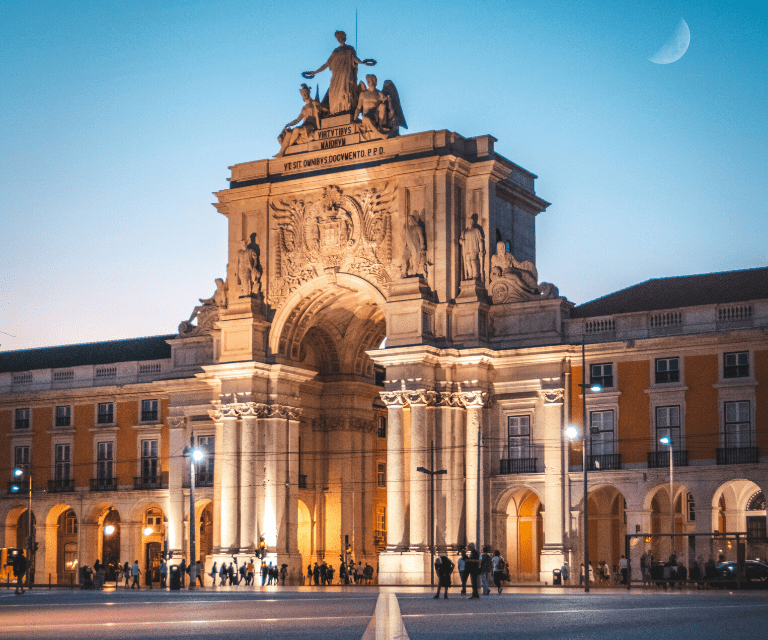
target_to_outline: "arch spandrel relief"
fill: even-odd
[[[335,185],[327,186],[320,192],[288,200],[281,199],[271,203],[272,227],[275,238],[274,272],[270,278],[268,302],[273,309],[278,309],[290,294],[304,284],[321,277],[328,277],[332,283],[336,273],[343,272],[359,276],[386,293],[389,283],[398,276],[398,267],[392,262],[392,219],[396,207],[397,185],[391,181],[378,186],[373,186],[348,192]]]

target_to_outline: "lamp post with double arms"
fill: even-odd
[[[430,539],[431,561],[431,568],[430,572],[431,580],[431,586],[434,586],[435,543],[435,517],[434,498],[434,475],[445,475],[448,471],[444,469],[438,470],[434,470],[434,441],[432,441],[430,451],[430,465],[433,469],[427,469],[423,467],[417,467],[417,471],[428,474],[430,479]]]
[[[189,518],[190,530],[190,573],[189,590],[194,590],[197,575],[196,556],[196,527],[195,504],[195,483],[196,463],[201,461],[205,458],[205,453],[202,449],[194,447],[194,435],[190,435],[190,445],[183,450],[183,454],[189,456],[190,464],[190,514]]]

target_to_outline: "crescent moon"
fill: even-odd
[[[685,20],[681,18],[676,30],[672,37],[652,56],[648,60],[656,64],[667,64],[675,62],[685,54],[690,44],[690,30]]]

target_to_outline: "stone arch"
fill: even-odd
[[[213,545],[213,512],[212,514],[213,502],[211,499],[201,499],[196,501],[195,507],[196,545],[196,553],[197,557],[205,567],[205,558],[212,553]]]
[[[165,508],[157,500],[144,500],[133,505],[130,518],[131,524],[125,532],[129,548],[135,549],[134,557],[139,560],[142,573],[142,581],[147,581],[159,582],[159,567],[167,532],[167,514]],[[126,541],[122,541],[124,545]]]
[[[5,517],[4,536],[4,547],[11,548],[17,548],[18,541],[17,538],[19,517],[27,511],[27,504],[17,504],[8,509]]]
[[[603,562],[608,564],[611,575],[615,575],[619,561],[625,546],[624,542],[627,531],[626,520],[626,500],[624,494],[615,486],[608,484],[603,484],[590,489],[588,496],[589,522],[589,551],[590,561],[597,576],[598,563]]]
[[[747,517],[756,517],[748,513],[748,504],[758,492],[763,492],[763,488],[752,480],[742,479],[732,479],[723,483],[714,491],[711,504],[712,510],[712,530],[722,533],[747,531]],[[765,510],[760,510],[761,514],[765,516]]]
[[[543,544],[543,503],[538,492],[531,487],[523,486],[510,489],[500,496],[497,504],[506,515],[506,526],[504,531],[506,543],[505,549],[501,550],[509,565],[510,576],[516,581],[539,581],[540,557]]]
[[[79,538],[78,529],[80,525],[80,515],[68,504],[59,503],[50,508],[45,519],[45,566],[37,569],[43,569],[46,575],[51,574],[53,582],[61,584],[70,584],[77,581],[77,566],[82,561],[82,555],[77,543]],[[69,567],[65,566],[65,548],[69,545],[75,545],[77,560],[74,566]],[[71,511],[75,514],[74,522],[65,516]]]
[[[313,530],[311,514],[308,506],[302,499],[298,499],[298,531],[297,535],[298,543],[298,550],[302,557],[302,567],[310,562],[312,555]]]
[[[695,511],[695,501],[692,493],[686,485],[678,482],[674,483],[672,489],[673,496],[670,502],[670,486],[668,482],[660,482],[648,490],[644,499],[644,507],[650,519],[648,532],[652,534],[652,539],[649,551],[657,558],[666,558],[674,552],[682,557],[688,553],[687,547],[688,543],[684,537],[678,536],[671,538],[664,535],[669,533],[682,534],[692,534],[696,532]]]

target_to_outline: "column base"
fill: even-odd
[[[565,561],[564,548],[560,545],[553,545],[549,546],[545,544],[540,555],[540,571],[539,580],[547,584],[553,584],[553,569],[561,569]]]
[[[425,585],[430,583],[431,561],[431,554],[427,552],[406,551],[402,552],[388,552],[379,555],[379,564],[378,581],[379,585]]]

